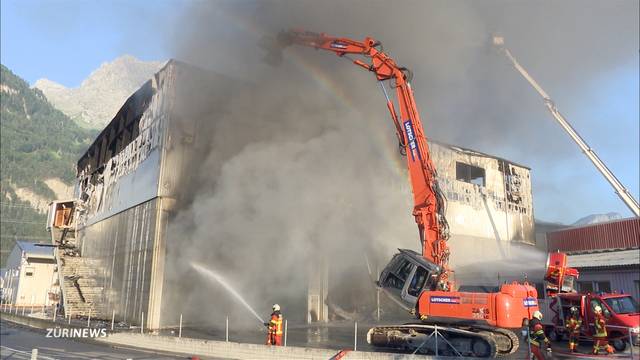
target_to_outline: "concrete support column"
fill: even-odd
[[[164,279],[166,246],[165,240],[165,232],[168,221],[167,216],[176,202],[172,199],[163,197],[157,200],[157,216],[153,252],[149,296],[147,311],[147,327],[152,330],[159,329],[162,319],[161,309],[162,305],[162,295]]]
[[[328,322],[329,318],[328,305],[324,302],[328,295],[329,287],[329,276],[328,265],[325,256],[322,254],[312,259],[309,263],[308,271],[307,318],[307,323],[324,322]]]

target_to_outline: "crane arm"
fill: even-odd
[[[330,51],[341,57],[347,57],[356,65],[374,73],[385,94],[388,109],[395,127],[401,148],[406,156],[408,170],[414,198],[413,214],[418,227],[423,256],[440,267],[441,271],[437,284],[440,289],[450,289],[449,249],[447,242],[449,235],[448,225],[445,216],[445,199],[437,183],[436,170],[431,159],[428,146],[412,90],[408,78],[409,70],[400,66],[383,51],[380,42],[368,37],[361,41],[355,41],[351,39],[334,37],[321,33],[296,30],[280,32],[276,40],[278,50],[291,45],[300,45]],[[384,85],[384,80],[391,80],[391,87],[395,89],[400,115],[396,111],[393,102],[389,97]],[[351,58],[346,55],[362,55],[366,61]]]
[[[514,67],[536,91],[543,99],[545,105],[553,117],[574,141],[588,158],[614,189],[615,192],[635,216],[640,216],[640,206],[636,200],[627,189],[615,176],[595,152],[569,123],[566,119],[559,111],[551,98],[520,64],[506,47],[503,38],[499,36],[494,36],[493,41],[494,45],[508,58]]]

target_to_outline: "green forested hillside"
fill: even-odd
[[[0,235],[2,254],[2,264],[7,254],[6,251],[11,249],[15,239],[36,240],[46,237],[44,230],[45,215],[36,211],[26,202],[19,200],[13,188],[26,188],[47,199],[54,199],[54,194],[43,181],[50,178],[58,178],[70,185],[73,181],[75,173],[75,162],[97,134],[96,130],[83,129],[61,112],[54,108],[38,89],[31,89],[28,84],[1,64],[0,96],[0,188],[1,192],[0,205]]]

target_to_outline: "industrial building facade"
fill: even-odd
[[[110,318],[113,312],[118,320],[155,329],[175,323],[175,314],[167,315],[162,299],[177,290],[167,288],[166,265],[174,254],[168,248],[179,245],[180,238],[168,239],[167,228],[177,207],[189,200],[183,195],[185,187],[193,186],[192,169],[205,149],[207,140],[198,136],[208,125],[201,115],[215,108],[222,116],[233,87],[245,86],[223,76],[209,73],[175,61],[170,62],[129,98],[109,125],[105,128],[78,162],[76,194],[78,199],[74,215],[73,246],[76,255],[95,268],[90,272],[83,272],[84,280],[76,281],[73,286],[81,292],[83,281],[92,289],[83,301],[95,305],[91,309],[94,317]],[[448,200],[447,214],[452,234],[450,245],[454,254],[463,248],[475,254],[475,261],[500,261],[506,259],[514,246],[531,246],[535,243],[530,173],[528,168],[503,159],[463,148],[431,142],[431,149],[441,187]],[[310,275],[306,292],[308,321],[326,321],[330,318],[326,300],[330,286],[324,264]],[[189,95],[207,102],[208,110],[175,101],[188,82],[191,90],[195,84],[225,83],[215,87],[199,86],[203,90]],[[64,268],[65,252],[58,252],[58,263]],[[53,232],[52,242],[65,235],[59,229]],[[75,289],[68,284],[64,287],[68,298]],[[464,265],[463,260],[457,261],[453,255],[452,266]]]

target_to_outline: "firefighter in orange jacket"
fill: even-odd
[[[614,353],[613,348],[609,345],[608,340],[606,328],[606,320],[601,306],[598,305],[594,307],[595,318],[594,323],[596,332],[594,336],[594,341],[593,354],[596,355],[602,350],[605,349],[607,354],[611,354]]]
[[[267,339],[266,344],[271,345],[282,346],[282,336],[283,332],[282,329],[283,319],[282,315],[280,311],[280,307],[278,304],[274,304],[272,308],[273,311],[271,315],[270,322],[264,324],[268,329]]]
[[[582,324],[582,320],[580,318],[578,309],[575,305],[570,308],[570,316],[567,320],[565,326],[569,335],[569,348],[570,352],[576,352],[578,343],[579,342],[580,328]]]
[[[545,356],[541,350],[541,346],[544,344],[547,352],[551,354],[551,349],[550,342],[546,336],[544,332],[544,328],[541,321],[543,317],[542,313],[539,311],[534,311],[533,317],[529,323],[529,330],[528,328],[530,346],[532,355],[535,360],[544,360]]]

